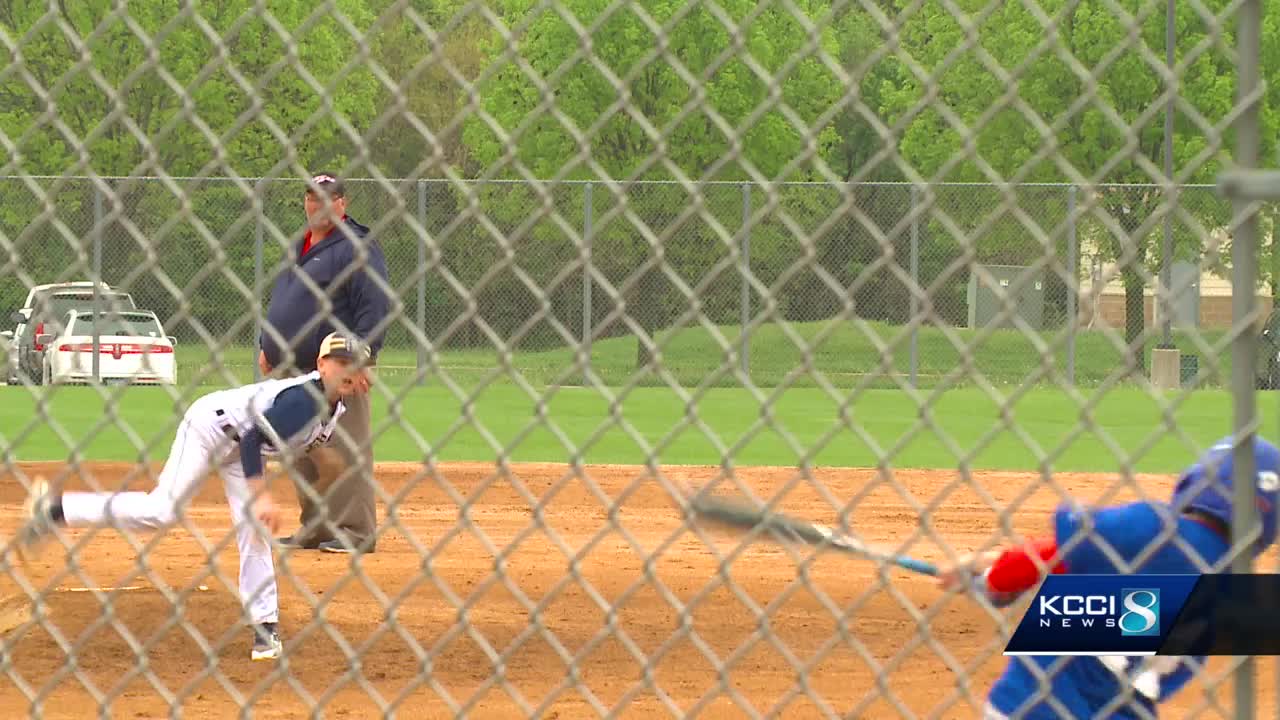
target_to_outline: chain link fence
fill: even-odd
[[[27,563],[5,551],[0,604],[0,704],[37,717],[83,712],[104,716],[981,717],[1020,606],[1003,612],[882,564],[718,534],[689,515],[691,488],[738,493],[939,564],[1041,534],[1059,503],[1167,499],[1174,474],[1222,436],[1275,431],[1258,413],[1254,391],[1280,386],[1280,323],[1269,314],[1280,267],[1273,199],[1246,182],[1215,184],[1223,168],[1254,168],[1276,114],[1257,77],[1278,54],[1260,50],[1258,0],[1177,7],[1088,1],[1058,6],[846,3],[421,2],[358,0],[141,7],[95,0],[75,6],[22,1],[0,8],[0,40],[11,58],[0,86],[0,306],[7,315],[0,428],[6,551],[33,532],[23,502],[47,476],[64,505],[50,551]],[[292,340],[363,325],[381,344],[369,405],[352,398],[345,421],[293,449],[256,415],[241,429],[205,418],[219,391],[290,372],[298,357],[266,362],[282,276],[321,310]],[[150,389],[106,369],[141,341],[103,335],[71,341],[62,317],[26,303],[40,285],[103,282],[157,316],[172,344],[177,382]],[[1212,659],[1172,703],[1186,717],[1247,717],[1276,708],[1276,687],[1256,682],[1253,658]],[[301,253],[310,176],[324,168],[346,177],[346,214],[371,230],[321,269]],[[231,450],[262,424],[282,456],[268,475],[292,542],[264,543],[247,514],[258,491]],[[281,657],[254,665],[244,627],[273,622],[262,562],[278,580]],[[1252,455],[1236,451],[1235,538],[1254,530]],[[95,514],[79,491],[130,492],[145,521],[119,503]],[[59,383],[59,353],[87,350],[93,370]],[[1244,555],[1197,561],[1200,570],[1253,567]],[[1113,702],[1148,710],[1127,683]],[[180,452],[205,430],[194,466]],[[106,288],[75,290],[99,309]],[[354,539],[365,509],[377,525]]]
[[[873,335],[895,335],[916,316],[907,345],[894,348],[886,368],[867,330],[850,325],[843,332],[861,352],[815,358],[813,369],[839,377],[901,375],[914,387],[934,387],[960,354],[937,328],[1000,329],[972,351],[980,371],[998,384],[1021,384],[1039,371],[1042,353],[1011,315],[1000,316],[1002,292],[1024,277],[1016,317],[1054,349],[1055,377],[1031,380],[1092,387],[1146,368],[1150,349],[1164,342],[1165,315],[1188,357],[1186,382],[1225,386],[1223,355],[1200,358],[1184,329],[1218,338],[1230,325],[1229,265],[1222,255],[1231,208],[1212,185],[1175,186],[1179,204],[1169,224],[1177,276],[1167,313],[1159,303],[1163,224],[1149,228],[1130,258],[1101,221],[1069,216],[1081,201],[1079,186],[1049,184],[1013,186],[1011,208],[1001,208],[1006,190],[976,183],[931,185],[932,207],[924,205],[925,187],[898,183],[862,183],[843,188],[813,183],[779,184],[776,208],[761,207],[762,190],[751,183],[710,183],[691,190],[673,183],[637,182],[615,197],[591,181],[568,181],[544,187],[555,216],[520,230],[522,221],[546,209],[539,189],[528,182],[348,181],[351,216],[372,222],[404,311],[386,332],[393,359],[383,369],[405,374],[426,372],[419,332],[445,350],[487,350],[493,343],[475,322],[456,322],[472,300],[478,317],[512,349],[534,352],[631,335],[610,297],[573,266],[588,236],[598,271],[616,287],[650,258],[652,249],[625,219],[592,228],[589,221],[624,202],[643,226],[672,237],[664,259],[686,284],[700,288],[701,315],[725,333],[737,333],[766,311],[796,325],[868,320]],[[302,181],[250,179],[238,187],[223,179],[173,180],[173,190],[157,180],[62,180],[51,217],[31,218],[40,202],[18,177],[0,180],[18,219],[9,229],[20,263],[35,283],[82,280],[95,271],[159,316],[178,339],[196,345],[183,359],[199,367],[206,336],[230,350],[221,362],[240,377],[253,376],[252,349],[260,332],[236,283],[264,298],[303,232]],[[691,322],[677,323],[688,301],[660,272],[641,274],[632,290],[632,316],[648,334],[688,330]],[[1150,216],[1164,189],[1154,185],[1096,186],[1100,214],[1122,220]],[[475,297],[460,296],[429,266],[438,262],[469,288],[507,252],[491,234],[521,235],[511,259],[537,288],[531,290],[510,270],[499,271]],[[849,212],[813,238],[814,258],[779,283],[787,266],[805,251],[787,222],[808,234],[832,217],[846,195],[884,232],[870,232]],[[749,332],[735,342],[743,371],[761,386],[778,383],[779,365],[752,366]],[[117,183],[130,188],[118,198],[137,235],[106,220],[106,196]],[[0,285],[7,307],[19,308],[30,288],[15,275]],[[667,366],[685,384],[696,384],[714,364]],[[710,220],[674,218],[695,196],[704,204]],[[608,382],[623,383],[636,367],[605,367]],[[171,221],[186,202],[202,229]],[[538,316],[544,297],[560,330]],[[928,310],[909,290],[928,287]],[[742,278],[743,262],[761,288]],[[993,286],[973,266],[992,274]],[[1264,366],[1258,382],[1270,383]]]

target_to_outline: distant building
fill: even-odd
[[[1119,329],[1125,326],[1125,293],[1122,280],[1113,263],[1096,263],[1086,256],[1082,260],[1082,273],[1079,300],[1079,322],[1084,327],[1108,326]],[[1211,268],[1203,268],[1200,274],[1199,293],[1199,327],[1206,329],[1224,329],[1230,327],[1232,314],[1232,283],[1224,277],[1225,271],[1216,272]],[[1161,322],[1155,298],[1154,285],[1149,284],[1144,293],[1146,326],[1152,327]],[[1257,295],[1263,316],[1270,312],[1272,303],[1270,286],[1265,283]]]

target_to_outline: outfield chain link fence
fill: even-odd
[[[0,705],[31,715],[168,716],[979,717],[1017,613],[972,602],[886,565],[722,535],[689,515],[687,496],[696,485],[827,520],[857,535],[941,564],[1042,531],[1050,507],[1073,499],[1166,498],[1171,461],[1189,463],[1219,436],[1260,430],[1254,391],[1280,388],[1280,325],[1268,315],[1280,265],[1274,199],[1218,186],[1220,171],[1257,166],[1271,96],[1255,88],[1272,55],[1259,49],[1259,0],[1195,0],[1168,11],[1152,3],[883,4],[837,0],[650,4],[618,0],[503,2],[372,0],[132,4],[89,0],[76,4],[16,2],[0,9],[0,147],[0,303],[9,321],[0,412],[7,523],[39,474],[68,489],[147,490],[186,411],[206,392],[259,380],[258,348],[276,278],[299,275],[307,179],[324,169],[347,178],[347,213],[372,231],[311,290],[324,312],[309,328],[353,329],[335,313],[353,279],[390,300],[373,333],[385,339],[371,393],[378,552],[327,557],[275,545],[286,650],[279,662],[249,666],[229,527],[218,491],[199,491],[160,535],[90,528],[58,532],[53,552],[25,565],[6,552],[0,606]],[[158,389],[107,381],[104,362],[133,344],[92,331],[93,372],[74,388],[58,382],[65,320],[22,307],[34,287],[89,279],[127,293],[174,338],[178,382]],[[341,426],[327,447],[284,453],[276,494],[290,525],[294,493],[322,508],[303,528],[341,534],[334,492],[299,482],[305,462],[341,486],[362,482],[360,439]],[[1179,716],[1244,718],[1275,704],[1275,686],[1257,684],[1251,657],[1213,660],[1177,699]],[[1237,501],[1252,492],[1252,457],[1237,453]],[[1237,505],[1233,531],[1246,538],[1256,523],[1252,501]],[[1197,403],[1205,392],[1231,396],[1235,417]],[[385,279],[367,261],[372,241],[387,258]],[[1178,31],[1172,66],[1164,57],[1166,31]],[[1173,154],[1164,170],[1163,113]],[[1138,697],[1128,683],[1111,710]]]
[[[1068,217],[1082,192],[1078,186],[1053,184],[1014,186],[1015,208],[992,218],[983,210],[1001,203],[1002,189],[986,183],[931,184],[937,206],[960,225],[929,218],[922,187],[901,183],[862,183],[844,187],[815,183],[778,184],[779,209],[757,213],[752,183],[711,182],[692,191],[670,182],[631,183],[622,196],[648,228],[663,228],[666,214],[699,195],[732,244],[696,219],[684,222],[668,261],[682,279],[713,278],[700,293],[703,314],[716,327],[745,328],[768,305],[741,273],[715,269],[725,262],[744,263],[774,301],[779,319],[811,325],[831,320],[851,300],[850,316],[876,324],[877,332],[894,332],[923,315],[886,373],[872,343],[855,357],[816,358],[815,367],[836,376],[900,374],[914,386],[933,387],[959,357],[938,326],[972,331],[995,325],[1002,343],[976,349],[975,361],[989,380],[1006,385],[1022,382],[1042,364],[1041,354],[1011,316],[998,317],[1001,293],[1023,277],[1016,316],[1045,343],[1066,337],[1054,354],[1056,373],[1068,384],[1089,387],[1145,369],[1149,350],[1165,342],[1164,319],[1188,356],[1181,378],[1192,385],[1226,386],[1219,356],[1200,357],[1184,329],[1220,335],[1230,327],[1229,265],[1223,254],[1230,207],[1212,185],[1176,186],[1179,208],[1169,222],[1172,244],[1170,308],[1160,305],[1163,223],[1151,228],[1132,259],[1100,222]],[[235,351],[220,361],[242,377],[255,373],[250,351],[262,329],[246,315],[237,282],[262,297],[283,269],[303,230],[303,181],[248,179],[264,210],[254,217],[254,196],[245,197],[224,179],[176,179],[177,196],[156,179],[133,180],[138,198],[128,217],[156,255],[156,275],[135,235],[106,220],[106,194],[123,179],[104,179],[105,189],[79,177],[63,184],[53,210],[78,244],[60,236],[53,219],[9,228],[22,266],[39,282],[87,277],[81,263],[129,291],[139,306],[155,311],[179,340],[195,343],[194,361],[207,334]],[[516,350],[537,351],[563,347],[567,339],[538,316],[542,299],[511,272],[501,272],[474,298],[459,296],[428,265],[438,261],[467,286],[489,270],[505,250],[488,232],[510,233],[542,204],[531,182],[370,181],[348,180],[352,217],[378,224],[376,238],[387,258],[390,282],[403,302],[403,319],[390,325],[385,342],[397,353],[383,369],[405,374],[425,371],[426,358],[413,327],[443,350],[486,349],[492,344],[479,324],[455,321],[473,299],[478,316]],[[551,305],[551,314],[577,342],[615,338],[631,332],[616,316],[616,304],[583,273],[558,278],[576,260],[578,241],[555,223],[530,230],[516,260]],[[589,229],[587,217],[608,211],[611,198],[592,181],[566,181],[548,186],[558,219],[604,252],[598,270],[615,285],[626,279],[647,254],[624,224]],[[812,265],[777,283],[790,260],[802,252],[779,213],[804,227],[815,227],[833,214],[847,191],[878,226],[898,230],[887,248],[850,213],[815,239]],[[673,331],[684,297],[669,282],[646,277],[645,304],[631,314],[649,332]],[[1094,191],[1123,219],[1125,203],[1156,204],[1163,188],[1149,185],[1099,186]],[[752,365],[750,334],[735,343],[743,370],[759,385],[778,382],[776,364]],[[214,246],[188,227],[164,228],[185,201],[218,241]],[[35,208],[39,201],[18,177],[0,183],[17,205]],[[29,288],[15,276],[0,287],[8,307],[20,306]],[[710,366],[668,365],[683,382],[694,385]],[[620,384],[632,368],[606,368],[603,377]],[[1280,368],[1263,367],[1258,382],[1269,387]],[[1051,247],[1038,243],[1037,227],[1053,233]],[[909,289],[928,288],[929,309]],[[889,251],[903,277],[881,262]],[[1129,333],[1129,314],[1141,317],[1137,333]],[[1107,337],[1114,331],[1126,339],[1118,349]],[[169,282],[185,291],[175,298]]]

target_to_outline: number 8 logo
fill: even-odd
[[[1147,634],[1158,626],[1159,597],[1157,593],[1151,590],[1135,590],[1125,594],[1123,601],[1125,611],[1119,619],[1119,624],[1123,633],[1127,635]]]

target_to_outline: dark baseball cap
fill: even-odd
[[[307,187],[307,192],[312,193],[318,191],[325,192],[331,197],[345,197],[345,185],[343,181],[335,175],[331,173],[321,173],[312,177]]]

